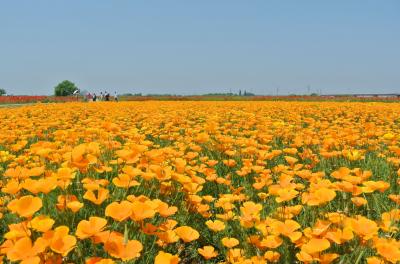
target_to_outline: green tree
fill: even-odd
[[[6,90],[5,89],[1,89],[0,87],[0,96],[1,96],[6,94]]]
[[[72,82],[67,80],[65,80],[60,83],[54,88],[55,94],[57,96],[68,96],[73,94],[74,92],[74,91],[78,89],[76,85]]]

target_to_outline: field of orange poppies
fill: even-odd
[[[400,105],[395,103],[321,102],[148,102],[118,102],[44,104],[0,109],[0,256],[4,263],[38,264],[67,263],[107,264],[114,263],[309,263],[400,263],[400,169]]]

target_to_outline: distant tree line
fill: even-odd
[[[238,93],[231,93],[233,92],[225,93],[211,93],[203,94],[203,96],[255,96],[255,94],[247,91],[245,90],[244,89],[243,94],[241,90],[240,89]]]
[[[68,80],[64,80],[58,84],[54,88],[54,96],[70,96],[74,94],[74,92],[79,91],[79,89],[76,84]],[[210,93],[202,94],[202,96],[255,96],[255,94],[251,92],[239,90],[237,93],[230,92],[226,93]],[[144,95],[141,93],[124,93],[120,96],[137,96],[160,97],[177,97],[183,95],[173,94],[148,94]],[[293,93],[288,96],[319,96],[322,95],[317,93],[303,94],[295,94]],[[0,96],[7,94],[5,89],[0,89]],[[85,90],[79,93],[82,95],[89,93]]]
[[[66,80],[65,80],[60,83],[54,88],[54,94],[57,96],[68,96],[73,95],[76,90],[78,90],[78,88],[73,82]]]
[[[123,96],[142,96],[142,93],[133,93],[135,94],[131,93],[124,93],[120,95]]]
[[[59,96],[68,96],[73,95],[76,90],[79,90],[77,86],[72,82],[68,80],[65,80],[61,82],[54,88],[54,95]],[[239,90],[238,93],[231,93],[233,92],[225,93],[212,93],[202,94],[202,96],[255,96],[255,94],[247,91],[245,89],[242,93],[242,90]],[[173,97],[181,96],[183,95],[171,94],[157,94],[153,93],[155,94],[147,94],[144,96],[155,97],[161,97],[163,96],[168,97],[175,96]],[[125,94],[121,94],[121,96],[143,96],[142,93],[123,93]],[[0,93],[1,95],[1,91],[0,89]]]

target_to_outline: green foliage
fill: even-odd
[[[0,87],[0,96],[1,96],[6,94],[6,90],[5,89],[1,89]]]
[[[206,93],[208,94],[203,94],[203,96],[233,96],[236,94],[232,93]]]
[[[68,96],[73,94],[75,90],[77,90],[78,89],[76,85],[72,82],[67,80],[64,80],[55,87],[54,91],[56,96]]]
[[[243,94],[245,96],[255,96],[255,94],[250,92],[248,92],[245,90]]]

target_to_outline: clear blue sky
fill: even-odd
[[[203,0],[199,1],[177,0],[116,1],[106,0],[26,0],[22,1],[2,1],[0,9],[0,87],[13,94],[52,94],[54,85],[65,79],[73,81],[82,89],[93,91],[107,90],[113,92],[192,94],[246,90],[259,94],[275,94],[278,86],[280,94],[297,93],[306,93],[309,85],[311,93],[322,88],[322,93],[400,92],[400,0],[338,0],[332,1],[310,0],[299,1],[237,0]]]

